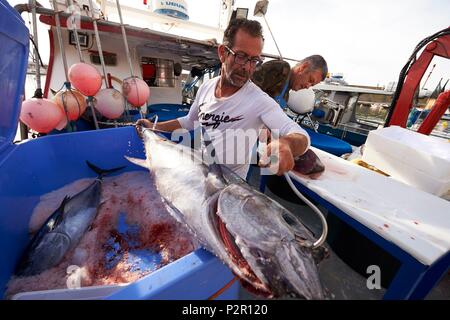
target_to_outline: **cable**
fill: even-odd
[[[318,215],[320,219],[322,224],[322,228],[323,228],[321,237],[312,244],[312,248],[314,249],[322,245],[325,241],[327,237],[328,231],[328,227],[326,219],[322,212],[311,202],[304,196],[300,193],[293,183],[288,173],[284,173],[286,180],[294,193],[302,200]]]
[[[232,280],[230,280],[227,284],[212,295],[207,299],[209,300],[213,300],[217,298],[219,296],[233,284],[238,278],[236,275]]]
[[[39,50],[31,35],[30,34],[29,38],[37,52],[39,61],[41,66],[44,67],[45,67],[42,60],[40,55]]]

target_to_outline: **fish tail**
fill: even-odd
[[[126,167],[124,166],[122,166],[110,169],[103,169],[96,166],[90,162],[86,160],[87,165],[95,172],[97,173],[97,174],[100,178],[104,176],[122,169]]]

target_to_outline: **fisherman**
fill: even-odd
[[[323,57],[319,55],[313,55],[303,59],[291,68],[288,62],[280,60],[273,60],[266,62],[257,68],[253,74],[252,81],[271,97],[274,98],[281,107],[286,107],[290,90],[296,91],[308,88],[315,85],[326,78],[328,71],[327,63]]]
[[[218,53],[221,63],[221,75],[202,84],[187,116],[172,120],[157,123],[155,129],[172,132],[181,128],[193,130],[197,122],[202,126],[213,143],[219,163],[224,164],[245,180],[250,165],[249,160],[258,137],[259,130],[266,126],[272,133],[277,132],[279,137],[272,140],[267,146],[267,150],[260,162],[266,164],[272,161],[272,172],[280,175],[294,168],[294,158],[304,154],[310,146],[310,139],[306,131],[288,117],[272,98],[261,90],[250,79],[257,66],[263,62],[261,57],[264,41],[261,24],[256,21],[244,19],[236,19],[231,21],[224,33],[223,43],[218,47]],[[153,127],[153,123],[146,119],[142,119],[137,122],[147,127]],[[247,133],[244,139],[228,133],[237,131]],[[245,146],[235,147],[235,140],[246,140]],[[245,161],[236,161],[236,158],[245,159]],[[252,135],[252,131],[257,133]]]

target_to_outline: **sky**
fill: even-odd
[[[312,1],[300,0],[270,0],[266,18],[282,53],[285,57],[300,58],[313,54],[320,54],[327,60],[330,72],[343,74],[349,84],[374,85],[386,85],[391,81],[396,81],[400,71],[407,61],[416,45],[424,38],[438,31],[450,26],[450,0],[316,0]],[[436,63],[436,67],[426,87],[434,87],[441,77],[450,78],[450,59],[435,58],[431,65]],[[266,41],[264,51],[272,53],[277,52],[269,33],[265,31]],[[252,15],[255,1],[237,0],[235,5],[251,8],[250,12]],[[264,21],[260,20],[264,27]]]
[[[348,83],[358,85],[384,85],[397,80],[399,73],[417,44],[424,38],[450,25],[450,0],[308,0],[270,0],[266,18],[284,57],[299,59],[314,54],[319,54],[326,58],[330,73],[342,73]],[[221,0],[186,0],[191,21],[212,26],[217,25]],[[421,88],[433,64],[437,64],[425,88],[434,89],[440,78],[450,79],[450,59],[435,57],[422,80]],[[265,41],[264,52],[274,54],[278,53],[263,18],[253,18],[253,10],[256,0],[235,0],[235,7],[249,8],[249,19],[259,20],[264,27]],[[121,1],[126,5],[142,6],[142,0]],[[47,35],[39,39],[43,46],[48,46]],[[28,0],[9,0],[10,5],[26,2]],[[48,7],[48,1],[42,0],[42,4]],[[47,59],[46,51],[42,55]]]

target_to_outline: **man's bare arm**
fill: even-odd
[[[295,158],[305,153],[308,146],[308,141],[307,137],[301,134],[297,133],[291,133],[290,135],[284,136],[279,139],[281,143],[286,143],[289,147],[291,151],[294,158]]]
[[[163,131],[172,132],[178,129],[182,128],[180,123],[177,119],[173,119],[175,120],[171,120],[162,122],[157,122],[155,129]],[[149,128],[153,128],[153,123],[150,121],[146,119],[139,119],[136,124],[142,125],[145,127]]]

